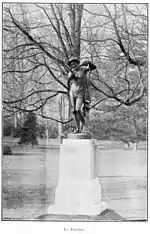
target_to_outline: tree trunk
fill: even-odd
[[[63,133],[62,123],[59,122],[58,125],[58,133],[59,137],[61,137]]]
[[[17,116],[18,115],[14,114],[14,127],[17,128]]]
[[[83,11],[83,4],[69,4],[69,11],[70,23],[71,33],[70,31],[71,36],[72,44],[73,45],[70,52],[71,54],[78,57],[79,59],[80,55],[80,45],[81,37],[80,39],[81,33],[81,22]]]
[[[46,136],[46,144],[48,147],[49,141],[49,136],[48,125],[48,121],[46,119],[46,128],[45,132]]]
[[[63,95],[60,95],[60,98],[58,106],[59,104],[59,118],[61,122],[58,123],[58,138],[62,138],[61,137],[63,133],[63,127],[62,123],[61,123],[63,120],[63,115],[62,117],[63,111]]]

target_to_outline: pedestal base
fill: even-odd
[[[100,185],[96,179],[89,182],[79,183],[75,181],[73,182],[75,183],[67,183],[61,188],[59,187],[56,191],[57,195],[56,196],[56,203],[48,208],[48,213],[54,214],[77,215],[84,215],[95,216],[99,214],[103,211],[108,208],[106,204],[107,203],[102,202],[101,199],[101,189]]]
[[[48,209],[48,213],[54,214],[75,215],[86,215],[95,216],[99,214],[108,207],[105,203],[101,201],[101,187],[97,178],[95,174],[95,150],[91,140],[77,140],[71,139],[73,140],[64,140],[60,148],[60,171],[58,187],[57,186],[56,191],[55,204],[50,206]]]
[[[68,139],[91,139],[91,136],[89,132],[83,132],[81,133],[75,133],[77,134],[72,133],[68,134]]]

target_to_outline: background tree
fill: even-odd
[[[4,78],[9,74],[15,73],[16,74],[21,73],[25,74],[27,88],[25,86],[23,97],[9,97],[9,91],[4,103],[4,107],[8,116],[8,110],[23,111],[36,111],[36,114],[42,115],[45,118],[41,112],[42,107],[49,103],[54,101],[53,97],[55,97],[60,93],[67,94],[67,89],[66,83],[68,68],[66,64],[70,55],[76,52],[76,55],[80,56],[80,45],[80,26],[83,4],[75,5],[76,4],[64,6],[60,4],[55,5],[51,4],[43,5],[44,4],[36,5],[30,5],[32,9],[37,9],[36,16],[40,18],[41,23],[37,24],[37,20],[33,20],[33,16],[31,14],[29,6],[24,4],[6,4],[4,18],[4,34],[8,34],[18,32],[23,36],[17,46],[10,46],[10,43],[4,50],[4,55],[6,52],[8,56],[7,58],[11,60],[11,64],[14,63],[16,64],[16,60],[24,59],[25,67],[29,66],[29,69],[10,69],[9,63],[4,69]],[[67,18],[67,23],[71,25],[69,32],[65,24],[64,18],[69,16],[69,21]],[[59,118],[52,118],[48,115],[48,119],[56,119],[56,121],[60,122]],[[11,82],[7,82],[7,86],[5,90],[9,90],[8,85]],[[16,53],[12,58],[11,52]],[[47,29],[49,30],[49,34],[47,36]],[[43,23],[40,17],[43,16]],[[17,14],[14,14],[15,10],[17,10]],[[54,15],[50,19],[49,15]],[[37,35],[33,37],[32,33]],[[21,53],[23,57],[19,57]],[[46,21],[48,24],[44,25]]]
[[[147,90],[147,4],[96,4],[92,5],[74,4],[3,4],[3,27],[4,31],[3,56],[4,63],[3,67],[4,93],[3,104],[6,115],[10,115],[24,111],[33,111],[38,115],[48,119],[54,120],[60,123],[66,123],[71,120],[69,114],[62,118],[61,113],[54,103],[57,103],[59,94],[66,96],[65,101],[65,106],[69,106],[67,94],[68,89],[67,84],[67,75],[68,69],[67,62],[71,54],[84,59],[91,59],[97,66],[97,70],[91,74],[92,108],[91,114],[98,110],[103,113],[113,111],[120,107],[124,108],[132,106],[137,103],[141,102],[143,98],[146,102]],[[50,107],[53,111],[44,113],[43,110],[46,106]],[[65,112],[69,113],[69,110],[65,109]]]
[[[87,51],[93,59],[96,57],[96,62],[98,65],[98,71],[97,76],[93,77],[93,86],[100,94],[100,98],[105,97],[109,100],[114,101],[114,105],[122,105],[130,106],[142,99],[146,93],[147,85],[147,10],[146,6],[137,4],[136,6],[125,4],[108,4],[104,5],[96,5],[99,10],[96,10],[96,13],[87,11],[91,16],[91,20],[87,24],[88,29],[92,27],[95,30],[88,30],[88,41],[87,36],[83,38]]]
[[[22,128],[21,127],[20,138],[19,144],[30,144],[31,142],[32,146],[32,147],[38,143],[37,140],[37,129],[38,131],[37,124],[37,119],[35,114],[31,112],[30,111],[27,115],[26,119]]]

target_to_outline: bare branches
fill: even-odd
[[[51,18],[47,12],[45,8],[37,4],[37,6],[43,10],[48,19],[50,23],[57,35],[61,44],[64,54],[66,57],[67,58],[68,58],[67,51],[62,37],[61,32],[60,25],[56,14],[55,11],[53,4],[50,5],[51,7],[52,12],[54,16],[56,24],[56,27],[54,24]]]
[[[66,124],[74,120],[73,119],[73,118],[70,119],[66,121],[62,121],[52,117],[48,116],[47,116],[43,114],[36,113],[37,116],[41,116],[43,119],[47,119],[52,120],[59,123]]]
[[[102,75],[96,74],[98,75],[97,79],[93,78],[91,85],[100,93],[105,96],[109,99],[113,99],[123,105],[129,106],[133,104],[142,99],[146,92],[146,87],[144,81],[143,83],[141,77],[143,73],[146,80],[146,72],[145,68],[146,64],[146,34],[147,32],[143,30],[142,25],[143,21],[140,21],[142,15],[138,16],[139,21],[134,17],[135,15],[128,13],[124,4],[108,4],[103,6],[104,8],[102,9],[102,5],[98,5],[100,10],[96,12],[93,12],[85,9],[85,11],[91,14],[93,20],[86,24],[87,28],[87,36],[88,34],[88,30],[93,27],[94,29],[99,28],[100,32],[95,33],[87,38],[82,38],[82,39],[86,53],[89,53],[89,57],[92,57],[95,61],[99,61],[98,68]],[[96,17],[102,27],[97,24],[95,19]],[[139,76],[137,70],[141,70],[141,76]],[[145,28],[147,23],[145,20]]]
[[[41,43],[36,41],[28,32],[28,31],[25,30],[14,18],[11,12],[9,10],[10,17],[11,15],[12,22],[23,34],[27,36],[28,39],[32,42],[39,48],[51,59],[59,63],[64,66],[65,66],[64,62],[61,60],[55,57],[46,50],[41,44]]]
[[[10,73],[28,73],[32,71],[33,71],[41,66],[42,65],[38,65],[28,70],[23,70],[25,71],[19,70],[8,70],[3,72],[3,74]]]
[[[46,98],[42,104],[38,106],[35,105],[35,103],[28,105],[28,107],[29,109],[26,108],[26,110],[35,111],[37,111],[44,107],[48,100],[58,95],[58,93],[56,93]],[[20,107],[17,105],[13,106],[12,104],[11,108],[14,108],[20,111],[24,111],[25,109]],[[32,106],[32,108],[29,107]]]
[[[55,90],[47,89],[45,90],[38,90],[34,92],[33,92],[25,97],[23,98],[18,99],[13,101],[3,101],[4,104],[9,104],[21,102],[27,99],[35,94],[39,93],[52,92],[56,92],[57,94],[60,93],[66,94],[66,92],[64,91],[58,90],[60,91]]]
[[[92,72],[91,77],[91,87],[96,91],[92,93],[96,98],[93,100],[100,100],[92,104],[92,108],[97,108],[98,104],[104,103],[109,106],[109,102],[113,105],[110,109],[114,110],[120,105],[130,106],[142,100],[146,92],[146,86],[147,72],[146,68],[147,54],[147,17],[142,9],[136,5],[131,7],[127,4],[105,4],[107,5],[97,4],[96,8],[87,9],[81,4],[31,4],[31,9],[24,11],[25,5],[14,13],[13,10],[13,3],[11,8],[5,7],[4,35],[3,64],[4,106],[10,109],[13,107],[21,111],[32,109],[38,112],[50,104],[52,100],[57,100],[60,94],[64,94],[68,103],[67,88],[67,73],[69,69],[67,65],[68,58],[72,55],[76,55],[82,59],[90,59],[97,67],[97,71]],[[54,117],[50,115],[50,120]],[[34,18],[38,17],[37,22]],[[98,99],[96,95],[100,95]]]
[[[115,18],[113,18],[110,12],[107,8],[105,4],[104,6],[113,24],[116,35],[118,41],[117,43],[119,46],[121,50],[127,59],[130,63],[136,66],[144,66],[146,63],[146,61],[142,61],[137,59],[133,59],[130,55],[128,51],[127,52],[122,42],[119,32],[116,22]]]
[[[50,73],[58,83],[62,85],[65,89],[68,89],[68,87],[56,77],[52,71],[46,63],[46,60],[44,65],[47,67],[47,68]]]

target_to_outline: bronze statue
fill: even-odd
[[[68,74],[68,80],[69,94],[74,120],[76,127],[74,133],[82,133],[80,132],[84,129],[85,123],[85,117],[86,113],[89,109],[89,105],[91,101],[90,97],[88,79],[88,75],[90,71],[96,69],[96,66],[91,62],[87,60],[80,64],[80,61],[75,57],[74,57],[69,60],[68,64],[70,68],[70,70]]]

